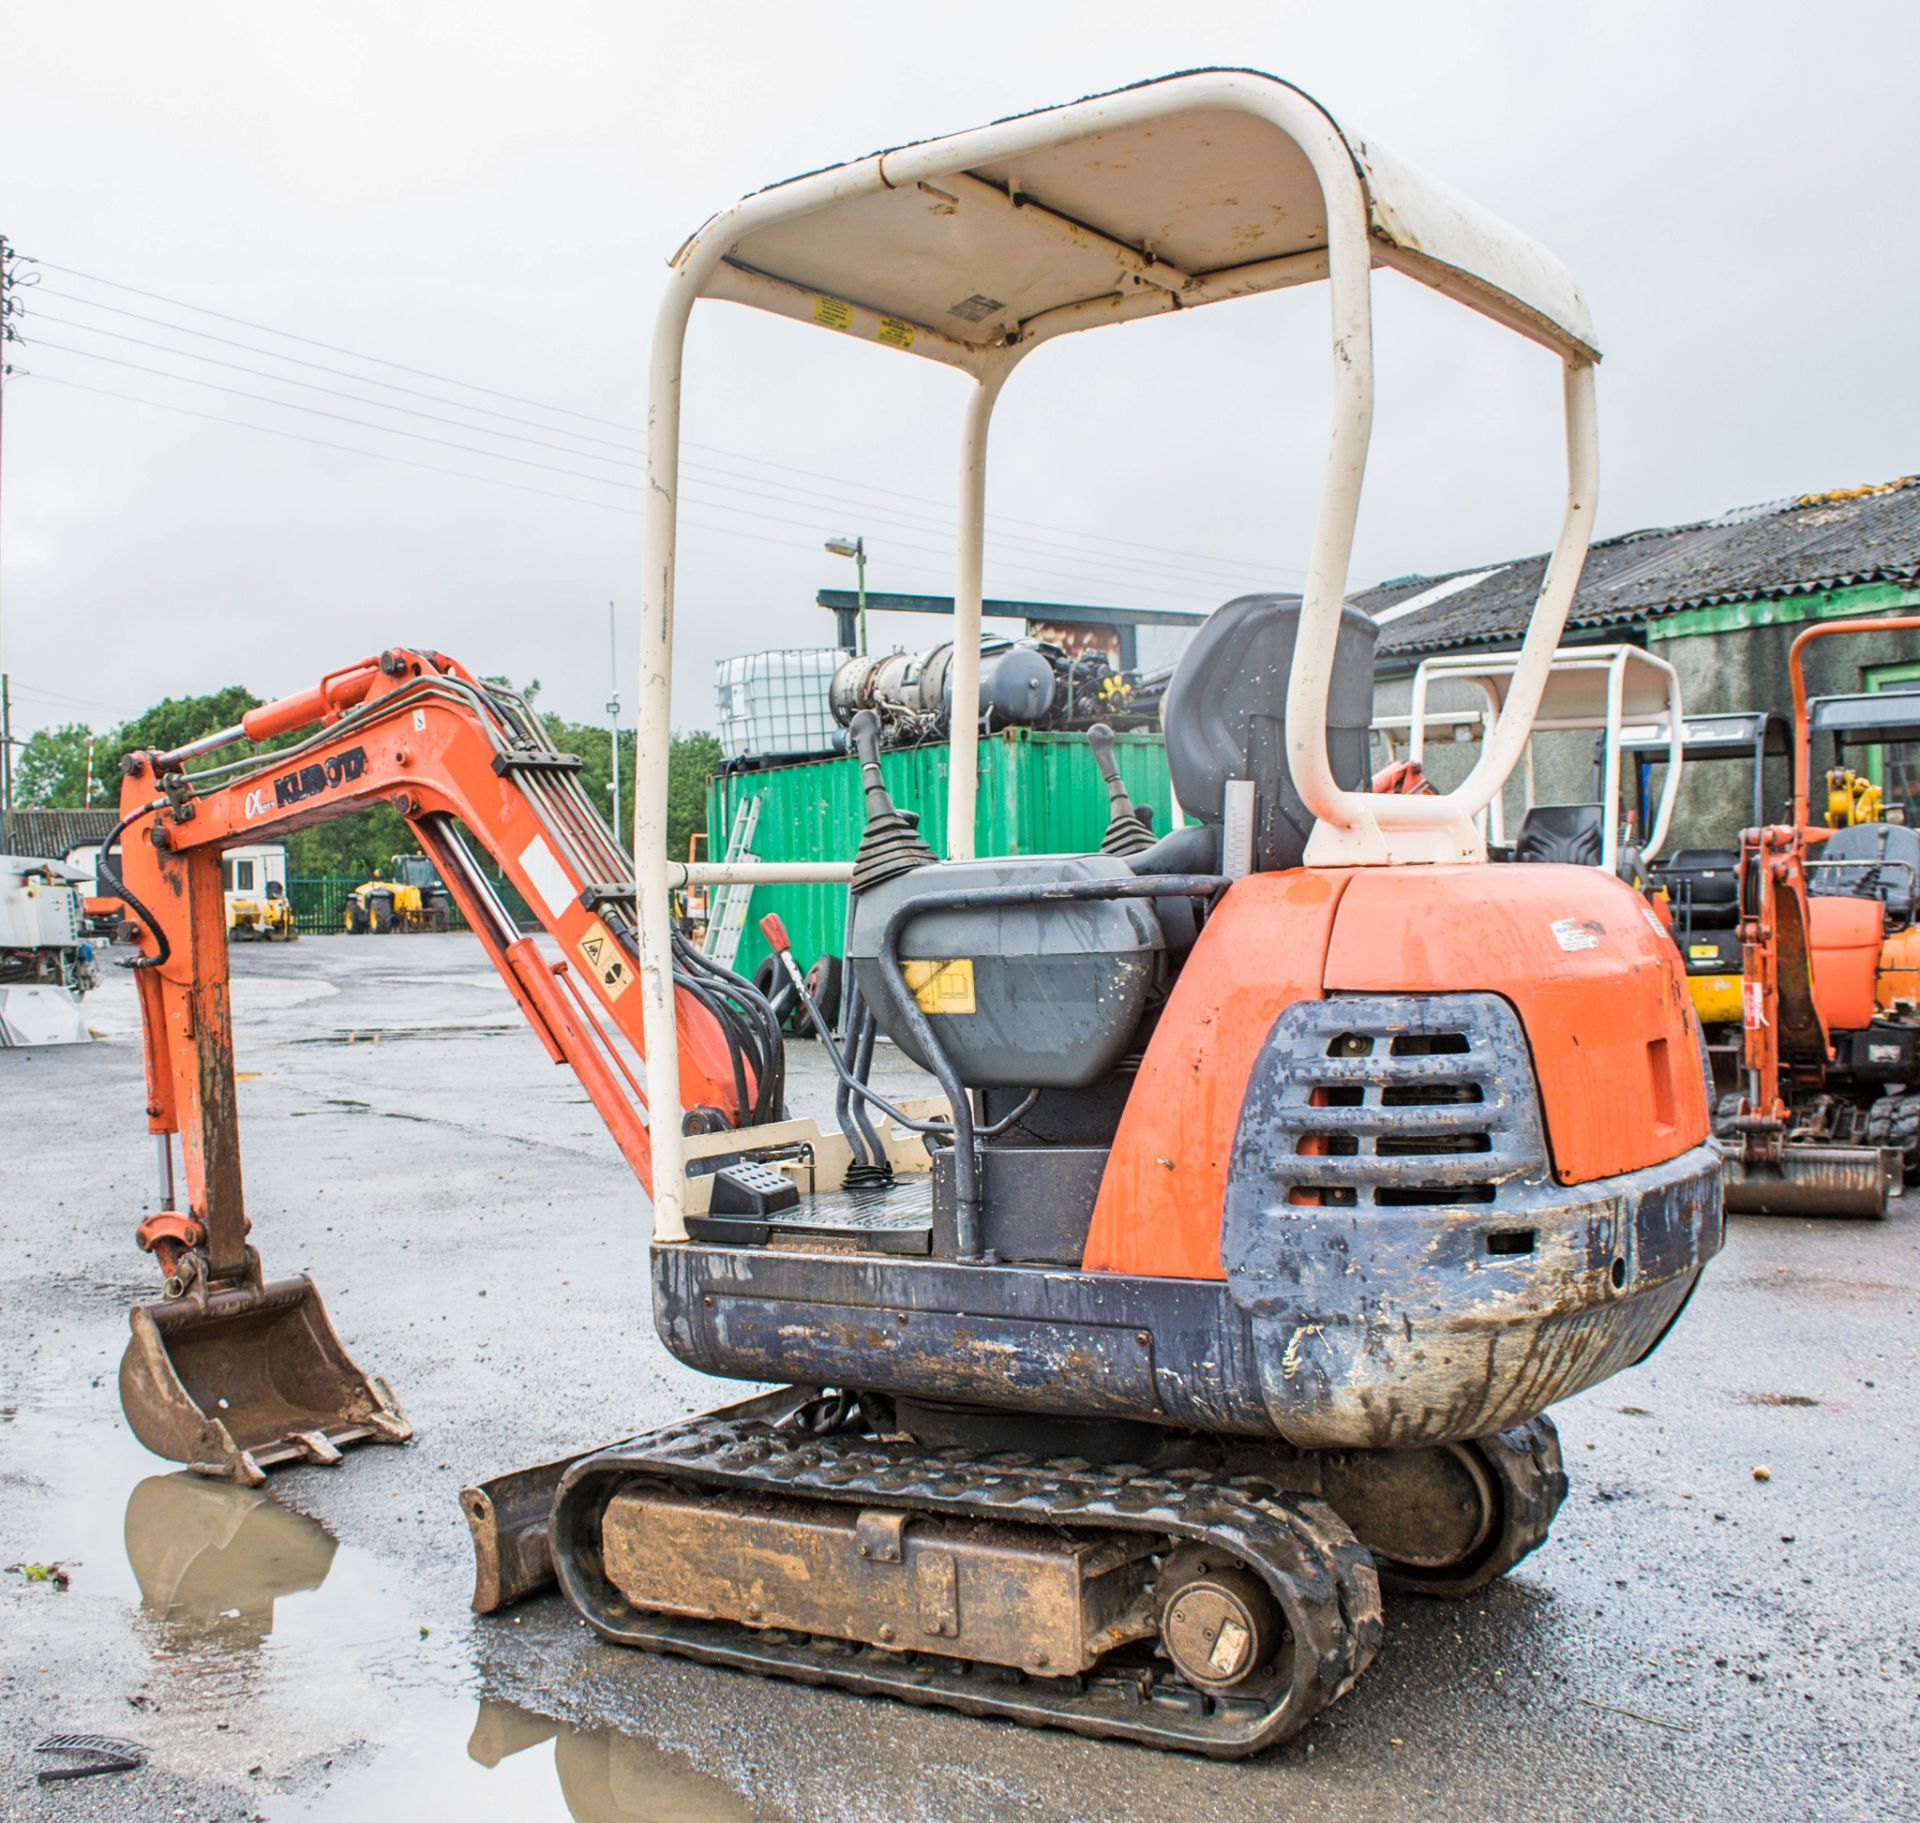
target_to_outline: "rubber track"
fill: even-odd
[[[577,1462],[560,1485],[552,1531],[558,1580],[571,1603],[606,1639],[752,1672],[1221,1758],[1248,1756],[1288,1737],[1347,1691],[1373,1658],[1381,1637],[1380,1589],[1371,1559],[1331,1508],[1315,1498],[1273,1491],[1250,1479],[1223,1485],[1196,1469],[1161,1473],[1007,1454],[981,1456],[858,1432],[816,1437],[755,1420],[694,1419]],[[1073,1677],[1045,1678],[926,1653],[896,1652],[815,1637],[635,1611],[599,1571],[598,1517],[606,1499],[636,1475],[693,1486],[1091,1531],[1142,1532],[1205,1543],[1259,1574],[1279,1602],[1293,1635],[1290,1674],[1265,1696],[1211,1697],[1184,1682],[1159,1658]]]

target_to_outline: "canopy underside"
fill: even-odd
[[[1245,72],[1196,72],[885,153],[763,191],[733,212],[742,218],[706,291],[965,366],[1035,336],[1324,278],[1329,207],[1313,164],[1297,138],[1258,110],[1278,98],[1321,128],[1335,126],[1312,101],[1276,79]],[[1598,358],[1590,322],[1572,276],[1538,244],[1379,148],[1345,133],[1340,141],[1359,181],[1374,264],[1393,265],[1577,360]],[[705,231],[727,233],[726,216]]]

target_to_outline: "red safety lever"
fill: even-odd
[[[766,913],[759,921],[760,928],[770,948],[777,954],[790,950],[789,937],[781,917],[776,913]]]

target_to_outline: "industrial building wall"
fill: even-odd
[[[1810,624],[1855,614],[1920,611],[1920,591],[1873,585],[1815,596],[1745,603],[1683,613],[1652,623],[1653,649],[1676,667],[1689,714],[1771,709],[1790,720],[1792,708],[1787,656],[1793,640]],[[1728,764],[1690,768],[1683,778],[1674,820],[1681,846],[1734,846],[1751,812],[1744,769]],[[1809,649],[1806,667],[1809,696],[1857,692],[1869,687],[1869,673],[1876,668],[1920,660],[1920,633],[1878,632],[1817,642]],[[1769,820],[1786,820],[1791,791],[1790,764],[1785,758],[1768,761],[1764,800]],[[1816,750],[1812,759],[1814,784],[1831,761],[1831,752]]]
[[[975,835],[980,855],[1082,853],[1097,850],[1106,827],[1109,801],[1083,734],[1014,729],[981,740]],[[762,800],[752,844],[757,860],[852,860],[864,825],[864,800],[857,760],[847,757],[717,775],[708,785],[708,853],[723,858],[735,820],[753,797]],[[750,976],[767,952],[757,922],[767,911],[780,914],[803,965],[822,955],[843,953],[846,888],[832,885],[780,885],[755,888],[735,969]],[[945,855],[949,746],[938,743],[883,754],[882,773],[899,809],[919,812],[921,832],[936,854]],[[1163,739],[1158,733],[1121,733],[1114,740],[1121,776],[1134,800],[1152,806],[1156,832],[1168,830],[1171,796]]]

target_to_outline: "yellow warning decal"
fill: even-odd
[[[976,1010],[974,987],[973,963],[970,957],[952,960],[904,959],[902,965],[904,979],[922,1011],[930,1015],[947,1014],[973,1014]]]
[[[617,1000],[632,982],[634,971],[626,954],[603,922],[596,917],[575,946],[586,967],[596,977],[609,1000]]]
[[[814,300],[813,319],[816,323],[838,330],[850,330],[853,325],[853,308],[848,302],[819,293]]]
[[[878,322],[877,339],[884,344],[903,349],[910,349],[914,344],[915,330],[912,324],[882,314]]]
[[[1689,947],[1689,958],[1695,960],[1706,960],[1716,958],[1719,953],[1718,946],[1711,944],[1694,944]]]

